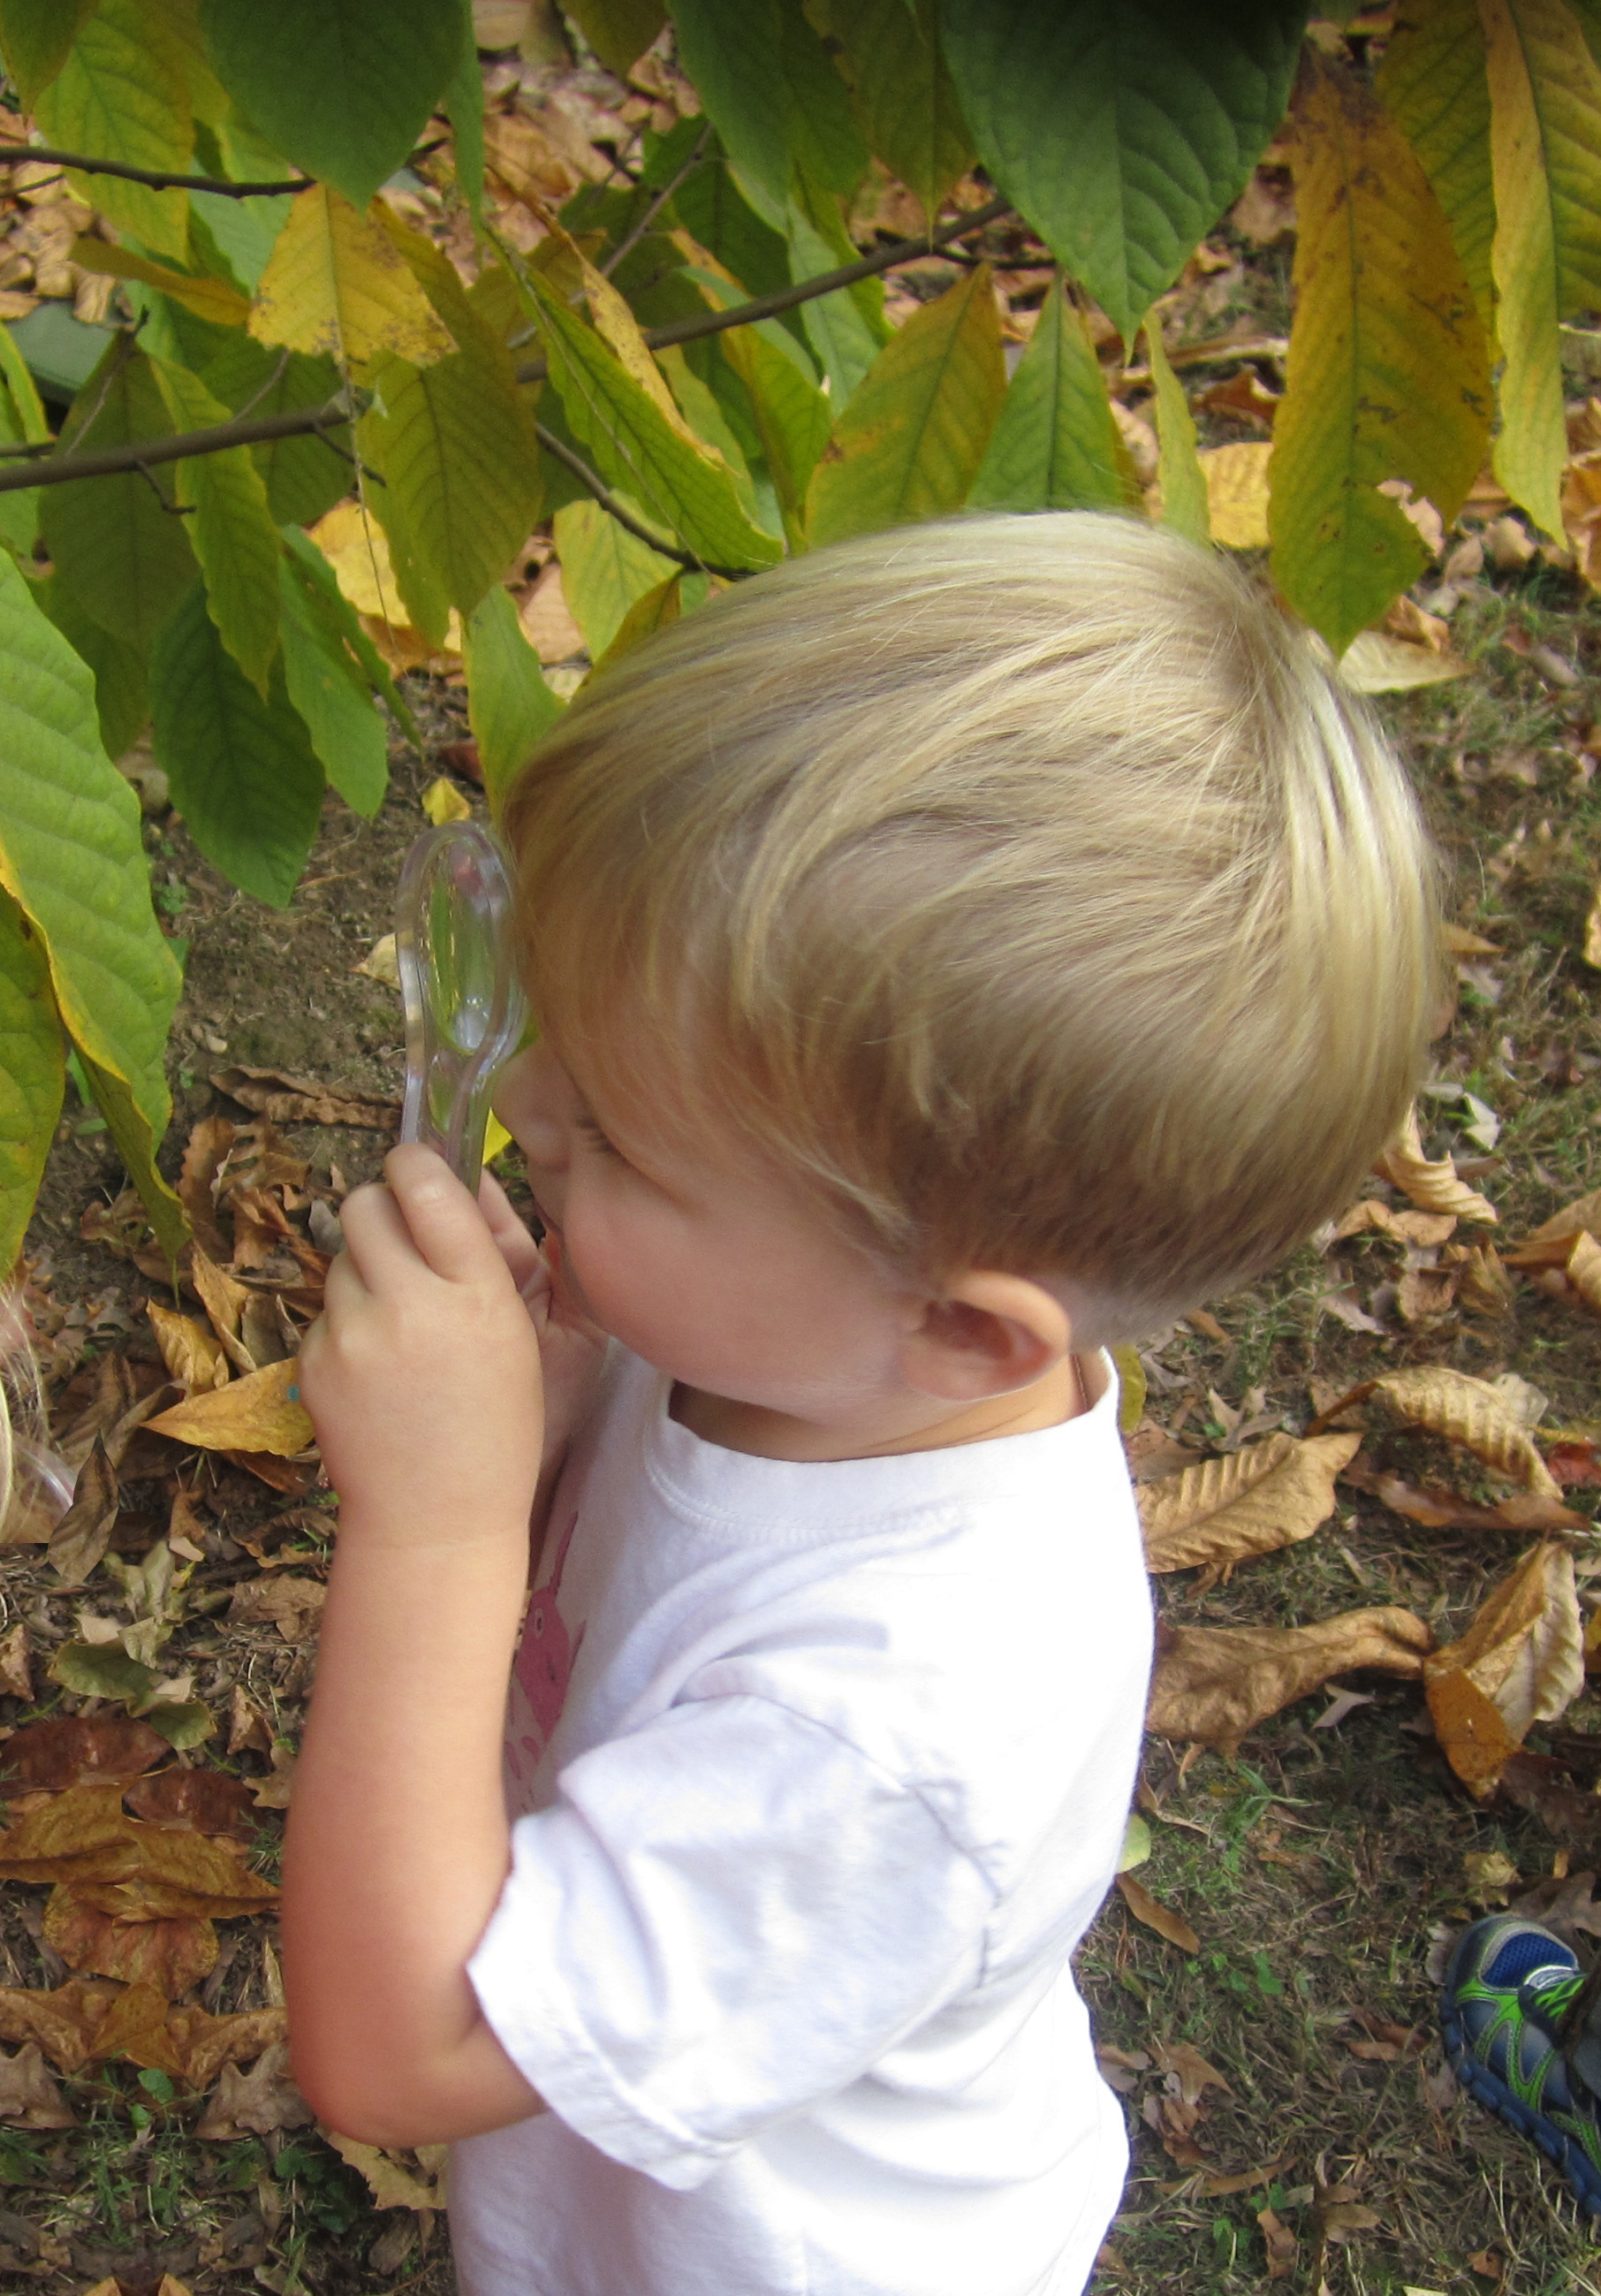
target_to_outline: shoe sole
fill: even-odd
[[[1601,2174],[1581,2146],[1537,2110],[1527,2105],[1474,2054],[1465,2034],[1454,1994],[1448,1988],[1441,1996],[1440,2018],[1447,2054],[1459,2083],[1479,2102],[1522,2136],[1534,2143],[1564,2174],[1581,2208],[1594,2217],[1601,2217]]]

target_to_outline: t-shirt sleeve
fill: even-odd
[[[992,1890],[921,1799],[828,1727],[760,1695],[734,1694],[680,1703],[640,1729],[584,1752],[560,1774],[555,1802],[514,1825],[512,1872],[468,1969],[486,2020],[520,2070],[569,2127],[611,2157],[674,2189],[690,2190],[765,2125],[845,2087],[976,1973]]]

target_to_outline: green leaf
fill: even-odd
[[[727,163],[718,157],[686,178],[674,194],[673,209],[684,230],[738,281],[750,297],[780,291],[791,283],[786,238],[760,217],[742,195]],[[785,322],[792,332],[800,330],[800,314],[791,311]]]
[[[154,1174],[153,1152],[170,1114],[162,1054],[182,977],[153,914],[136,797],[100,746],[92,673],[44,613],[15,563],[0,553],[0,882],[27,914],[47,953],[56,1005],[86,1061],[124,1084],[128,1112],[121,1137],[132,1177],[149,1204],[167,1193]],[[180,1217],[168,1232],[184,1233]]]
[[[153,1152],[159,1142],[125,1080],[83,1052],[81,1062],[97,1107],[140,1196],[156,1238],[174,1264],[192,1233],[182,1203],[155,1167]]]
[[[227,649],[264,699],[279,636],[279,535],[268,506],[266,488],[246,447],[180,461],[176,466],[176,496],[180,505],[191,512],[189,536],[203,572],[208,610]],[[157,359],[151,364],[177,430],[201,429],[226,422],[229,411],[184,367]]]
[[[338,622],[328,612],[325,594],[309,566],[298,555],[284,554],[277,569],[282,589],[283,667],[288,698],[303,721],[331,783],[356,812],[370,819],[379,811],[388,787],[387,741],[371,687]]]
[[[90,617],[144,655],[155,635],[195,578],[196,563],[182,518],[163,506],[173,486],[169,469],[148,478],[137,472],[69,481],[46,489],[40,512],[44,539],[62,586]],[[174,427],[148,360],[123,337],[117,337],[75,400],[63,433],[74,447],[102,448],[170,435]]]
[[[117,1700],[131,1708],[148,1696],[159,1678],[155,1670],[131,1658],[118,1641],[97,1645],[77,1640],[61,1643],[46,1669],[50,1678],[74,1693]]]
[[[800,541],[806,493],[813,472],[827,444],[832,422],[829,400],[803,373],[798,361],[772,339],[776,331],[759,325],[730,329],[720,340],[721,357],[745,385],[752,418],[793,545]]]
[[[768,223],[781,226],[796,166],[815,184],[845,196],[854,192],[866,168],[867,154],[853,119],[843,84],[796,0],[674,0],[673,15],[679,57],[715,127],[747,201]]]
[[[0,373],[20,425],[20,437],[32,442],[42,442],[51,438],[52,432],[33,376],[18,349],[8,327],[0,323]]]
[[[938,45],[935,0],[833,0],[829,26],[843,47],[859,118],[872,152],[917,195],[931,224],[947,194],[973,165],[974,146]]]
[[[397,526],[406,530],[413,554],[429,567],[449,603],[469,613],[503,571],[539,517],[541,503],[536,441],[527,402],[516,388],[509,357],[496,348],[458,351],[423,369],[395,357],[380,359],[372,375],[377,405],[361,425],[362,453],[385,480],[384,524],[393,537]]]
[[[173,329],[182,348],[168,354],[191,367],[216,398],[235,414],[247,405],[252,414],[268,415],[325,405],[339,389],[337,369],[330,357],[271,349],[241,330],[209,327],[184,314]],[[249,450],[265,484],[270,513],[277,523],[312,524],[351,489],[351,463],[322,439],[309,436],[264,442]]]
[[[1211,541],[1211,519],[1205,475],[1199,462],[1196,426],[1184,390],[1169,362],[1157,320],[1147,322],[1144,332],[1152,375],[1158,446],[1158,480],[1162,499],[1161,521],[1190,539],[1204,544]]]
[[[149,699],[144,657],[127,642],[111,635],[86,615],[56,577],[36,586],[34,594],[46,614],[92,672],[102,743],[109,758],[118,760],[132,747],[149,718]]]
[[[554,384],[574,432],[588,448],[602,476],[641,501],[649,516],[660,521],[707,564],[743,568],[772,565],[781,554],[781,545],[754,524],[740,505],[731,475],[719,460],[699,450],[632,377],[596,329],[579,317],[536,272],[529,272],[528,285]]]
[[[1595,193],[1601,160],[1601,73],[1580,26],[1560,0],[1481,0],[1491,107],[1491,153],[1497,213],[1491,266],[1499,299],[1496,321],[1503,363],[1499,390],[1501,426],[1494,454],[1494,471],[1511,496],[1548,534],[1561,537],[1560,484],[1567,451],[1557,322],[1601,303],[1601,208]]]
[[[1181,9],[1168,0],[939,0],[943,50],[965,117],[990,175],[1130,340],[1149,304],[1176,279],[1195,246],[1244,187],[1285,112],[1308,12],[1303,0],[1196,0]]]
[[[1295,263],[1295,316],[1270,464],[1272,572],[1285,597],[1339,654],[1422,571],[1427,554],[1395,499],[1376,491],[1383,482],[1401,479],[1430,501],[1449,526],[1479,470],[1489,439],[1491,400],[1487,348],[1474,300],[1443,216],[1411,148],[1362,77],[1310,54],[1298,111],[1294,163],[1301,226]]]
[[[800,311],[805,335],[828,379],[835,413],[843,409],[893,332],[883,318],[883,282],[873,277],[813,299]],[[800,180],[787,214],[791,269],[796,280],[815,277],[857,259],[858,253],[845,229],[837,201]]]
[[[51,436],[34,381],[18,352],[7,328],[0,326],[0,439],[17,443],[43,441]],[[29,488],[0,496],[0,535],[21,558],[30,558],[38,529],[39,491]]]
[[[288,524],[282,530],[283,539],[321,594],[323,620],[337,634],[372,689],[382,699],[414,747],[424,747],[424,738],[405,699],[392,678],[388,667],[366,633],[356,612],[340,591],[336,574],[321,550],[299,528]]]
[[[605,68],[619,78],[625,78],[631,69],[658,36],[666,20],[661,0],[565,0],[566,10]]]
[[[483,76],[468,7],[464,20],[462,45],[454,71],[441,101],[453,131],[456,183],[476,226],[482,230],[485,186],[485,152]]]
[[[24,111],[36,111],[41,93],[61,71],[87,17],[92,13],[97,0],[0,0],[0,47],[8,71],[16,86]]]
[[[912,316],[887,345],[842,415],[810,485],[807,530],[813,545],[954,512],[967,497],[995,423],[1007,384],[991,272],[982,264]]]
[[[360,210],[409,157],[434,107],[457,70],[464,38],[462,0],[278,0],[265,9],[255,0],[202,0],[201,21],[214,68],[241,110],[287,158],[312,176],[333,184]]]
[[[139,1702],[129,1710],[179,1751],[187,1751],[214,1734],[217,1726],[214,1717],[202,1702],[158,1700],[151,1702]]]
[[[553,525],[564,596],[583,634],[592,662],[598,662],[609,648],[631,608],[638,600],[681,570],[674,563],[647,547],[591,499],[567,505],[556,513]]]
[[[62,1033],[51,993],[45,952],[13,899],[0,891],[0,1281],[6,1280],[14,1266],[35,1202],[62,1102],[65,1072]]]
[[[221,644],[198,584],[161,633],[153,652],[151,672],[154,752],[169,776],[172,796],[200,851],[231,881],[272,906],[287,906],[318,828],[324,775],[304,724],[289,701],[281,667],[274,669],[268,701],[264,702]]]
[[[514,603],[505,587],[496,583],[466,621],[464,654],[468,680],[469,720],[482,766],[486,792],[493,813],[498,817],[513,779],[542,738],[559,720],[564,706],[546,683],[536,654],[523,635]]]
[[[754,523],[776,533],[781,522],[775,514],[770,521],[763,515],[763,504],[747,463],[743,445],[731,424],[715,390],[698,373],[682,348],[674,345],[656,353],[657,363],[666,375],[675,404],[691,430],[723,459],[731,473],[739,502]],[[769,508],[774,508],[772,488],[763,488]]]
[[[1103,373],[1082,316],[1058,284],[1049,291],[1025,353],[1010,381],[969,498],[973,508],[1019,512],[1077,509],[1124,509],[1139,503],[1142,494],[1112,413]]]
[[[89,156],[118,160],[158,172],[191,172],[193,146],[193,119],[181,50],[165,22],[162,11],[136,0],[102,0],[79,29],[58,75],[45,92],[37,108],[37,123],[47,143]],[[188,247],[188,197],[182,190],[159,190],[118,177],[71,174],[68,178],[78,196],[134,235],[149,250],[184,261]]]
[[[1378,93],[1413,148],[1443,211],[1487,335],[1493,333],[1494,314],[1491,254],[1496,217],[1491,153],[1491,110],[1483,32],[1475,0],[1403,0],[1375,78]]]

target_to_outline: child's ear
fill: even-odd
[[[1066,1308],[1041,1285],[1026,1278],[988,1271],[968,1271],[951,1280],[939,1295],[927,1300],[920,1321],[903,1340],[902,1365],[909,1384],[920,1392],[954,1402],[974,1401],[1032,1386],[1072,1350],[1072,1330]]]

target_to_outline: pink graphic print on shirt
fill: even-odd
[[[552,1737],[565,1702],[572,1666],[583,1640],[583,1625],[570,1646],[567,1629],[557,1605],[561,1577],[578,1518],[576,1510],[561,1536],[549,1584],[534,1589],[513,1669],[515,1678],[523,1693],[535,1736],[519,1731],[506,1750],[514,1775],[522,1780],[526,1758],[529,1775]]]

